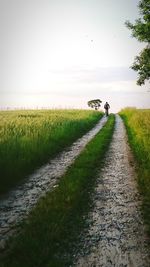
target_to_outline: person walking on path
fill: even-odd
[[[106,102],[104,106],[106,116],[110,115],[109,114],[109,111],[108,113],[110,106],[108,102]]]

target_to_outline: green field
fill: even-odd
[[[143,198],[143,208],[145,221],[148,227],[149,234],[150,232],[150,110],[140,110],[133,108],[126,108],[120,112],[120,114],[124,121],[127,129],[130,144],[134,154],[137,163],[138,181],[139,185],[139,189],[142,194]]]
[[[102,116],[101,112],[90,111],[86,110],[23,110],[19,111],[0,111],[0,171],[1,175],[0,180],[0,193],[5,192],[22,180],[30,173],[53,157],[67,146],[69,146],[74,141],[94,126]]]
[[[7,249],[5,253],[0,254],[0,267],[43,267],[68,267],[72,264],[74,251],[79,248],[78,247],[81,234],[86,227],[87,226],[85,218],[92,204],[92,192],[93,192],[97,176],[97,172],[103,163],[105,154],[108,149],[112,136],[114,127],[115,120],[114,115],[110,115],[107,122],[98,134],[87,144],[85,148],[72,165],[61,178],[57,187],[52,191],[47,193],[46,196],[40,199],[36,207],[32,210],[30,215],[26,222],[22,226],[22,231],[19,235],[9,240]]]

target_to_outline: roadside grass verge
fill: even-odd
[[[0,114],[0,182],[0,193],[3,193],[7,191],[31,173],[38,167],[45,163],[52,158],[58,153],[64,150],[65,147],[71,145],[75,140],[83,135],[95,125],[102,116],[102,112],[98,112],[86,110],[24,110],[20,111],[1,111]]]
[[[113,134],[115,119],[114,115],[110,115],[108,121],[98,134],[87,145],[83,151],[60,180],[58,186],[39,201],[37,205],[31,213],[28,219],[22,225],[22,232],[17,236],[12,238],[8,243],[6,253],[0,256],[0,267],[48,267],[69,267],[73,260],[73,252],[77,249],[82,231],[85,228],[86,222],[85,218],[92,204],[91,195],[93,191],[96,180],[97,170],[103,163],[105,153],[107,150]]]
[[[124,121],[127,130],[129,142],[133,151],[136,161],[137,165],[137,169],[138,179],[139,190],[142,194],[143,201],[142,210],[149,235],[150,235],[150,109],[148,110],[140,110],[133,108],[126,108],[121,111],[120,114]]]

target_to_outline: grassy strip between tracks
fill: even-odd
[[[45,197],[41,199],[35,209],[31,213],[26,223],[23,224],[22,229],[22,233],[17,237],[10,240],[7,252],[0,256],[0,267],[36,267],[62,267],[70,266],[72,260],[72,256],[77,247],[80,235],[86,224],[85,216],[90,208],[91,202],[91,194],[94,189],[94,186],[96,179],[97,170],[103,162],[105,153],[107,150],[113,134],[115,118],[114,115],[110,115],[107,123],[106,124],[93,140],[91,140],[84,150],[60,180],[58,186],[51,192],[47,193]]]
[[[22,110],[20,111],[1,111],[0,114],[0,193],[4,193],[21,181],[38,167],[45,163],[52,158],[58,153],[64,150],[65,147],[71,145],[75,140],[83,135],[95,125],[102,116],[102,112],[85,110]]]
[[[126,108],[120,112],[120,114],[124,121],[127,130],[129,142],[133,151],[137,164],[137,168],[138,180],[139,190],[142,194],[143,201],[142,210],[149,235],[150,237],[150,109],[148,110],[140,110],[133,108]]]

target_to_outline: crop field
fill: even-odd
[[[150,110],[140,110],[132,108],[126,108],[119,113],[122,117],[126,125],[130,144],[134,153],[135,158],[137,162],[138,172],[138,176],[139,188],[142,194],[143,198],[143,207],[145,220],[148,226],[149,233],[150,231]]]
[[[24,178],[38,167],[53,157],[78,138],[94,126],[102,116],[101,112],[90,111],[86,110],[23,110],[19,111],[0,111],[0,171],[1,175],[0,180],[0,194],[6,191]]]

